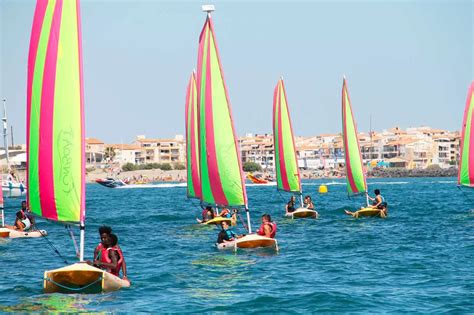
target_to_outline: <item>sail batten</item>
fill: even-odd
[[[367,192],[367,186],[360,149],[357,131],[357,127],[354,119],[349,95],[347,87],[346,79],[343,80],[342,97],[342,105],[343,139],[345,155],[347,191],[349,195],[355,195]]]
[[[277,188],[289,192],[296,192],[301,193],[301,183],[296,153],[294,137],[288,105],[283,80],[279,80],[274,90],[273,113],[273,127],[275,166],[277,181]]]
[[[468,93],[465,108],[463,120],[461,139],[460,156],[460,162],[458,174],[458,184],[463,186],[470,187],[474,187],[474,132],[472,124],[473,120],[474,110],[474,80],[468,89]]]
[[[28,183],[28,200],[32,212],[49,220],[71,223],[79,223],[85,219],[85,160],[82,56],[79,1],[50,0],[52,1],[38,1],[34,16],[28,61],[27,101]]]
[[[201,199],[203,203],[215,205],[230,206],[241,206],[247,204],[247,199],[241,166],[240,153],[237,148],[237,143],[234,129],[230,103],[223,75],[212,20],[208,15],[200,36],[199,45],[197,79],[199,118],[199,139],[200,153],[199,160],[201,180]]]
[[[196,79],[193,71],[189,81],[186,96],[186,107],[185,111],[186,115],[186,137],[187,159],[187,194],[188,198],[200,198],[201,194],[200,184],[199,163],[198,124],[197,117],[198,113],[197,98]]]

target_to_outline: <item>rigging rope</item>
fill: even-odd
[[[74,235],[74,234],[70,226],[68,225],[66,225],[66,230],[67,228],[70,234],[70,236],[73,241],[74,246],[75,248],[77,258],[78,257],[80,257],[79,249],[75,238]]]
[[[56,282],[53,280],[49,278],[45,278],[44,280],[48,281],[61,288],[72,291],[79,291],[84,290],[100,281],[102,281],[102,276],[101,276],[94,281],[82,287],[76,288],[66,286]]]
[[[35,226],[31,229],[34,231],[36,230],[37,231],[42,235],[42,237],[48,244],[53,250],[63,261],[67,266],[69,263],[66,258],[63,257],[58,250],[50,240],[48,239],[46,234],[45,234],[39,229]]]

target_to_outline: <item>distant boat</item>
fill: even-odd
[[[369,207],[368,191],[365,173],[363,167],[363,162],[361,154],[356,124],[353,115],[352,108],[345,78],[343,79],[342,98],[342,123],[343,143],[345,155],[346,178],[348,195],[351,196],[366,194],[366,207],[355,212],[355,217],[364,216],[381,216],[381,210],[375,209]]]
[[[474,128],[473,124],[474,96],[473,98],[474,90],[474,80],[470,86],[468,92],[463,119],[461,139],[460,154],[460,161],[458,175],[458,185],[461,187],[465,187],[474,188]]]
[[[85,218],[85,137],[81,31],[79,0],[67,1],[38,1],[34,16],[28,61],[27,96],[27,157],[28,201],[31,210],[35,215],[60,224],[69,225],[78,225],[80,229],[80,246],[78,251],[80,262],[61,268],[44,272],[44,293],[60,292],[65,293],[96,293],[115,290],[130,286],[129,282],[84,262]]]
[[[25,197],[27,192],[27,187],[21,182],[19,182],[11,177],[10,175],[4,175],[2,179],[1,185],[4,197],[7,198],[18,198]]]
[[[242,169],[240,154],[237,144],[229,99],[226,87],[219,56],[210,12],[214,10],[214,6],[203,6],[203,10],[207,12],[207,17],[199,39],[197,82],[199,114],[199,138],[200,156],[199,154],[201,192],[200,199],[203,204],[220,207],[244,207],[247,215],[247,226],[249,235],[242,237],[231,244],[227,243],[217,245],[219,249],[230,248],[246,248],[269,247],[278,248],[276,239],[262,236],[255,234],[250,234],[252,232],[244,177]]]
[[[109,177],[110,178],[105,178],[97,179],[96,182],[97,183],[105,187],[110,188],[115,188],[127,186],[127,184],[123,181],[122,180],[117,178],[113,178]]]
[[[293,218],[317,218],[318,214],[316,211],[304,208],[303,201],[301,179],[298,166],[293,132],[283,79],[279,79],[274,91],[273,110],[273,130],[275,165],[275,169],[277,181],[277,189],[300,195],[300,208],[285,215]]]
[[[268,184],[270,181],[266,179],[265,179],[261,176],[256,176],[251,173],[247,173],[247,178],[254,184]]]

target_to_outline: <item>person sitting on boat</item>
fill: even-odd
[[[128,280],[126,273],[126,268],[124,268],[124,263],[125,261],[122,250],[118,244],[118,238],[115,234],[111,233],[110,236],[111,243],[111,247],[110,250],[116,251],[119,257],[117,269],[112,272],[110,272],[119,277],[120,270],[122,270],[123,278],[121,279]]]
[[[292,196],[291,196],[290,200],[287,204],[285,209],[287,214],[294,212],[296,209],[296,205],[295,201],[296,199],[294,195]]]
[[[99,227],[99,229],[98,229],[101,241],[96,247],[94,251],[94,261],[99,260],[101,260],[101,255],[104,248],[107,248],[105,244],[106,244],[112,234],[112,228],[104,225],[104,226]],[[126,263],[124,258],[123,255],[121,255],[122,259],[121,267],[123,275],[123,280],[128,280],[127,276],[127,272]],[[120,253],[120,255],[122,251],[119,245],[114,245]]]
[[[373,202],[371,207],[374,209],[378,209],[383,210],[385,211],[387,207],[387,203],[384,198],[381,194],[379,189],[375,189],[374,191],[375,197],[373,198],[369,196],[367,197]]]
[[[231,214],[229,209],[224,207],[220,213],[219,215],[224,218],[231,218],[232,215]]]
[[[30,210],[27,206],[27,205],[26,201],[22,201],[21,204],[21,210],[26,217],[27,217],[30,222],[31,226],[31,228],[34,228],[35,226],[35,219]]]
[[[203,208],[202,215],[202,219],[200,219],[196,218],[197,222],[200,223],[204,223],[213,219],[214,218],[214,214],[213,210],[211,206],[206,206],[208,207]]]
[[[276,223],[271,220],[271,216],[269,214],[266,214],[262,215],[262,223],[260,227],[257,231],[257,234],[263,236],[270,238],[275,238],[277,227]]]
[[[30,229],[31,227],[31,223],[27,216],[26,216],[21,210],[17,212],[16,215],[15,221],[13,226],[4,226],[7,228],[22,231],[26,231]]]
[[[217,242],[219,244],[229,242],[231,242],[238,238],[241,238],[242,236],[243,235],[238,235],[233,232],[230,228],[228,223],[225,221],[224,220],[221,224],[222,230],[219,232]]]
[[[119,271],[122,266],[123,260],[119,255],[116,250],[113,250],[112,245],[112,239],[110,235],[104,233],[101,237],[101,242],[102,246],[99,251],[99,253],[92,263],[89,261],[86,263],[92,264],[97,267],[104,270],[117,276]]]
[[[310,210],[314,210],[314,205],[310,196],[308,195],[304,197],[304,202],[303,207],[308,209]]]

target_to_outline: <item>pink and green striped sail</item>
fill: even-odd
[[[345,155],[346,172],[347,190],[349,195],[354,195],[368,192],[367,191],[367,185],[363,167],[363,162],[361,156],[356,124],[354,120],[350,99],[345,78],[344,77],[342,92],[342,117],[343,139]]]
[[[78,223],[85,220],[85,168],[83,83],[80,10],[79,0],[38,0],[34,15],[28,60],[27,95],[27,114],[28,202],[33,213],[50,220],[67,223]]]
[[[473,126],[474,94],[474,80],[469,87],[464,114],[462,129],[461,142],[460,161],[458,177],[458,184],[464,186],[470,187],[474,187],[474,130]]]
[[[295,144],[289,110],[283,81],[281,78],[277,84],[274,91],[273,110],[273,129],[275,164],[277,183],[277,188],[289,192],[296,192],[301,193],[301,183],[295,148]]]
[[[198,129],[198,110],[197,93],[195,73],[193,72],[190,78],[187,89],[185,114],[186,118],[186,138],[187,160],[187,194],[188,198],[200,198],[201,193],[199,167],[199,145],[198,138],[199,134]]]
[[[209,14],[200,35],[199,44],[197,78],[199,117],[199,127],[201,191],[201,201],[206,204],[226,206],[240,206],[248,204],[241,165],[240,153],[238,149],[233,123],[229,99],[223,75],[212,21]]]

